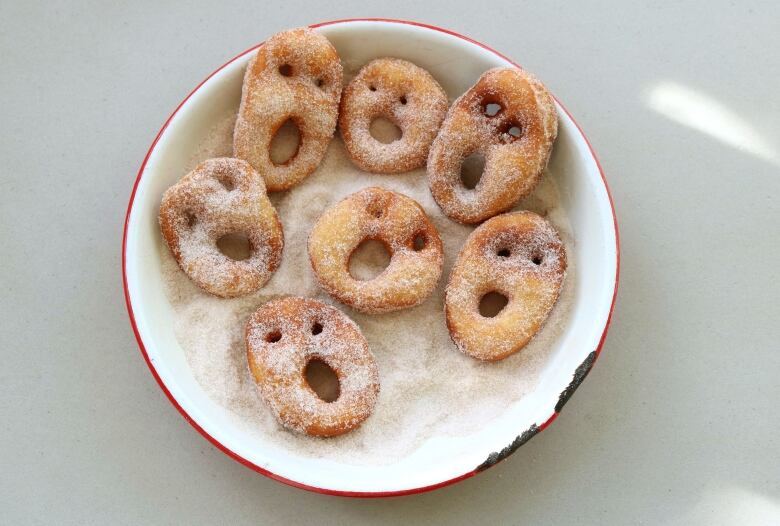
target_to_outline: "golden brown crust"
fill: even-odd
[[[448,103],[446,94],[439,84],[426,70],[407,61],[391,58],[380,58],[372,61],[364,66],[344,90],[339,118],[339,127],[347,151],[355,164],[363,170],[379,173],[399,173],[412,170],[424,165],[431,145],[446,114]],[[388,144],[379,143],[370,133],[370,125],[377,117],[383,117],[398,126],[402,133],[401,139]]]
[[[391,311],[418,305],[428,297],[435,287],[441,275],[443,259],[442,243],[437,230],[418,203],[406,196],[381,188],[371,187],[352,194],[323,213],[314,226],[309,237],[308,247],[312,268],[323,289],[336,299],[359,311],[371,314]],[[391,256],[390,264],[380,275],[371,280],[361,281],[352,277],[348,267],[351,254],[365,239],[383,242]]]
[[[451,273],[445,295],[445,310],[446,320],[453,342],[462,352],[482,360],[493,361],[502,359],[522,349],[540,329],[558,298],[566,272],[566,256],[563,244],[555,228],[543,218],[531,212],[525,211],[496,216],[485,222],[470,235],[460,253]],[[507,304],[494,318],[483,317],[479,311],[480,299],[489,292],[497,292],[509,299]]]
[[[247,67],[242,92],[242,96],[234,133],[234,155],[251,163],[263,175],[269,192],[289,189],[314,171],[321,161],[335,130],[343,80],[342,66],[336,50],[325,37],[307,27],[282,32],[271,37],[262,45]],[[270,158],[271,141],[278,130],[289,118],[295,123],[300,133],[300,141],[297,153],[284,164],[276,165]]]
[[[444,213],[460,223],[477,223],[507,210],[533,189],[547,164],[557,132],[557,115],[552,98],[540,81],[525,71],[515,68],[500,68],[490,70],[482,75],[475,85],[453,104],[431,148],[427,169],[431,192]],[[485,169],[475,189],[466,189],[461,180],[461,167],[465,159],[472,154],[482,154],[485,159]],[[494,103],[501,107],[495,116],[488,116],[486,108]]]
[[[162,234],[180,267],[199,287],[212,294],[222,297],[234,297],[256,291],[267,282],[280,263],[284,241],[282,227],[277,214],[266,194],[262,178],[246,161],[230,158],[217,158],[204,161],[164,193],[159,213],[159,221]],[[248,237],[250,248],[249,258],[241,261],[230,259],[216,247],[217,239],[228,234],[242,234]]]
[[[379,374],[375,360],[358,326],[344,314],[333,307],[312,299],[290,297],[265,303],[248,319],[245,335],[249,368],[264,399],[280,422],[289,429],[315,436],[327,437],[343,434],[359,426],[373,411],[379,392]],[[339,395],[335,401],[325,402],[310,387],[305,377],[306,366],[313,359],[324,361],[337,375],[339,382]]]

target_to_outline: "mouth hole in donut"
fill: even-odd
[[[300,132],[298,127],[292,119],[287,119],[278,129],[271,141],[269,149],[269,155],[271,160],[274,165],[279,166],[287,164],[296,156],[300,145]]]
[[[511,255],[511,251],[508,249],[504,248],[499,250],[498,249],[497,254],[498,256],[503,258],[507,258]]]
[[[187,213],[185,216],[185,222],[188,228],[190,228],[194,227],[197,221],[197,220],[196,216],[192,213]]]
[[[322,323],[316,322],[312,325],[311,331],[312,335],[317,335],[321,333],[322,333],[323,329]]]
[[[281,75],[285,77],[289,77],[293,75],[293,69],[291,65],[289,64],[284,64],[279,66],[278,70]]]
[[[427,241],[425,234],[420,233],[413,238],[412,247],[414,251],[420,251],[424,249],[426,245]]]
[[[479,305],[479,311],[480,315],[486,318],[492,318],[496,316],[505,308],[508,303],[508,297],[496,291],[490,291],[481,298]]]
[[[399,140],[402,136],[402,132],[400,128],[390,121],[382,117],[378,117],[371,122],[369,129],[371,136],[380,143],[389,144]]]
[[[318,358],[312,358],[307,363],[304,369],[304,376],[308,385],[321,400],[330,403],[336,401],[340,395],[340,383],[337,375],[333,369],[324,361]]]
[[[366,281],[374,279],[378,276],[389,266],[391,257],[385,245],[381,242],[374,240],[368,239],[359,244],[357,248],[353,251],[350,257],[348,266],[350,275],[355,279],[361,281]]]
[[[495,102],[485,101],[482,106],[483,114],[488,117],[495,117],[503,109],[501,105]]]
[[[281,340],[282,336],[281,332],[278,330],[274,330],[270,332],[265,336],[265,341],[269,343],[275,343]]]
[[[216,242],[217,248],[227,257],[235,261],[242,261],[248,259],[251,255],[251,244],[248,237],[244,234],[238,233],[232,233],[221,236]]]
[[[461,166],[461,181],[464,187],[470,190],[475,188],[478,184],[481,178],[485,168],[485,159],[483,155],[478,153],[467,156]]]
[[[402,105],[406,105],[407,104],[407,100],[406,96],[401,96],[400,98],[400,102]]]
[[[375,218],[380,218],[383,214],[383,204],[377,201],[371,201],[367,206],[366,210],[368,214]]]

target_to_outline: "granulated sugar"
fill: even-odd
[[[284,227],[285,246],[281,265],[267,285],[255,294],[230,300],[216,298],[200,290],[182,272],[164,245],[163,263],[167,293],[175,312],[175,333],[196,378],[207,394],[232,414],[238,424],[248,432],[297,455],[326,458],[345,463],[364,464],[388,463],[409,454],[433,436],[463,436],[482,428],[534,388],[551,351],[551,347],[561,333],[571,308],[576,272],[571,231],[553,179],[546,173],[533,193],[515,208],[532,210],[547,217],[559,231],[567,248],[568,270],[562,293],[545,326],[524,350],[498,363],[483,363],[458,352],[451,341],[443,315],[444,288],[452,266],[465,239],[474,228],[455,223],[442,214],[430,194],[424,169],[397,175],[379,175],[361,172],[348,160],[341,138],[334,138],[320,167],[300,184],[287,192],[270,194]],[[279,425],[262,400],[248,370],[243,330],[250,314],[268,300],[288,295],[312,297],[333,305],[351,317],[361,329],[377,361],[380,373],[380,395],[373,414],[356,430],[340,437],[321,439],[294,434]],[[357,190],[370,186],[379,186],[402,193],[418,201],[440,232],[445,252],[443,276],[433,294],[420,306],[387,314],[363,315],[333,300],[319,288],[309,262],[306,239],[315,221],[325,209]],[[234,114],[225,116],[210,132],[181,175],[206,158],[230,155]],[[382,260],[376,251],[360,261],[369,266]]]

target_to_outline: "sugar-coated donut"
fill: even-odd
[[[540,81],[530,74],[518,68],[497,68],[485,72],[475,84],[453,104],[431,148],[427,166],[430,189],[436,201],[447,216],[462,223],[477,223],[507,210],[533,189],[547,164],[557,132],[557,115],[552,97]],[[465,159],[473,154],[484,155],[484,171],[475,188],[467,189],[461,180],[461,169]]]
[[[321,161],[334,134],[343,82],[343,72],[339,57],[335,49],[325,37],[307,27],[282,32],[271,37],[262,45],[247,67],[244,79],[241,102],[235,127],[233,144],[234,156],[249,161],[264,177],[269,192],[289,189],[314,171]],[[300,140],[297,152],[283,164],[277,165],[272,161],[270,153],[271,141],[279,129],[288,120],[293,120],[299,131]]]
[[[344,90],[339,118],[339,127],[346,149],[352,160],[362,170],[380,173],[398,173],[412,170],[424,165],[431,145],[445,116],[448,105],[447,95],[438,83],[426,70],[407,61],[391,58],[380,58],[372,61],[364,66]],[[399,127],[402,133],[401,138],[385,145],[370,134],[370,125],[377,117],[383,117]]]
[[[263,178],[246,161],[230,158],[215,158],[203,162],[164,193],[159,212],[159,221],[163,237],[183,271],[200,287],[210,293],[222,297],[235,297],[255,291],[267,282],[280,263],[284,241],[282,227],[276,212],[266,194]],[[217,248],[217,242],[221,237],[230,234],[246,235],[249,245],[249,258],[240,261],[229,258]]]
[[[325,437],[343,434],[359,426],[373,411],[379,392],[379,380],[378,367],[365,339],[357,325],[339,310],[316,300],[292,297],[267,302],[248,319],[245,335],[249,368],[264,399],[280,422],[287,428],[306,434]],[[313,360],[320,360],[333,370],[339,381],[339,395],[333,402],[327,402],[320,398],[307,382],[305,375],[306,366]]]
[[[308,243],[309,256],[315,274],[323,289],[336,299],[363,313],[381,313],[418,305],[428,297],[435,287],[441,275],[443,259],[443,248],[438,232],[419,204],[409,197],[381,188],[371,187],[352,194],[325,211],[313,227]],[[357,280],[349,273],[349,261],[356,248],[365,240],[375,240],[383,243],[391,256],[390,264],[381,274],[368,281]]]
[[[532,212],[524,211],[496,216],[482,224],[468,237],[451,272],[445,295],[445,310],[446,320],[453,342],[463,352],[478,359],[490,361],[500,360],[522,349],[540,329],[558,298],[564,278],[567,264],[564,246],[556,230],[547,220]],[[490,292],[496,292],[505,296],[509,302],[494,318],[481,316],[479,309],[481,299]]]

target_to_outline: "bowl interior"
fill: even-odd
[[[166,296],[161,269],[161,246],[157,215],[162,193],[183,175],[183,168],[216,120],[239,103],[243,72],[252,52],[247,52],[230,62],[200,86],[178,110],[160,136],[142,170],[128,218],[125,253],[127,292],[138,334],[161,381],[188,417],[225,448],[252,464],[294,482],[334,492],[395,492],[435,485],[473,472],[492,452],[500,451],[533,424],[540,425],[552,416],[560,394],[571,381],[574,371],[598,346],[607,323],[616,284],[616,236],[609,197],[596,162],[581,132],[559,105],[559,134],[549,168],[560,188],[561,198],[572,226],[577,277],[570,320],[555,344],[536,390],[510,406],[491,425],[464,437],[434,437],[408,456],[390,465],[354,466],[323,459],[304,458],[249,436],[222,407],[214,403],[196,382],[174,334],[172,308]],[[485,69],[511,64],[497,54],[463,38],[445,32],[409,24],[374,21],[352,21],[324,25],[317,28],[335,45],[347,68],[356,68],[375,57],[392,56],[407,59],[429,70],[451,96],[456,96],[468,89]]]

